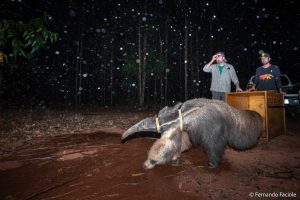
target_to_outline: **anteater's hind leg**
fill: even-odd
[[[225,149],[225,145],[219,144],[218,143],[218,147],[214,146],[210,146],[207,150],[208,162],[209,167],[213,168],[217,167],[220,163],[222,159],[223,154]]]

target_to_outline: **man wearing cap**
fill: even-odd
[[[204,66],[203,71],[206,72],[211,73],[212,75],[211,87],[210,89],[212,93],[212,99],[225,100],[225,92],[231,92],[231,81],[235,84],[237,93],[242,91],[242,90],[239,85],[239,81],[236,74],[235,70],[233,66],[227,63],[224,52],[219,52],[214,55],[213,56],[210,62]],[[216,60],[217,64],[213,64]]]
[[[271,58],[269,53],[264,52],[266,53],[262,53],[260,58],[263,65],[262,66],[257,68],[254,82],[253,86],[248,90],[250,91],[257,90],[261,91],[262,90],[274,90],[283,93],[281,87],[281,73],[279,67],[270,63]]]

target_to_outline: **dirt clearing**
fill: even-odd
[[[120,140],[120,135],[125,129],[146,116],[154,114],[149,112],[117,112],[99,111],[97,115],[75,114],[81,119],[74,122],[74,115],[68,114],[58,120],[51,114],[41,114],[38,118],[34,113],[31,117],[2,118],[2,125],[6,119],[6,133],[2,132],[0,167],[0,199],[130,199],[255,199],[249,196],[250,192],[265,193],[275,193],[279,195],[290,195],[294,192],[299,199],[300,183],[300,137],[298,119],[289,119],[287,135],[282,135],[273,139],[269,142],[260,142],[257,148],[251,150],[239,152],[228,148],[225,152],[223,160],[220,166],[214,169],[207,168],[207,156],[198,146],[182,154],[182,163],[179,167],[169,164],[158,166],[151,170],[144,171],[142,165],[147,157],[147,152],[154,142],[154,138],[138,138],[130,140],[122,144]],[[59,132],[66,127],[70,127],[67,132],[62,132],[55,134],[55,130]],[[39,131],[38,136],[30,137],[30,132],[33,136],[35,131]],[[7,123],[13,120],[16,126],[14,127]],[[60,122],[57,128],[49,127]],[[16,128],[20,129],[18,133],[14,132]]]

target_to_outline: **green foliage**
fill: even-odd
[[[137,82],[138,70],[138,56],[134,53],[130,53],[128,54],[132,56],[128,56],[125,58],[125,62],[122,69],[123,69],[122,71],[125,77],[125,78],[122,79],[122,83],[121,86],[125,88],[129,87],[133,82]]]
[[[16,22],[11,20],[0,20],[0,49],[7,49],[12,51],[10,52],[5,52],[6,54],[11,53],[16,57],[19,56],[27,58],[31,56],[45,46],[48,41],[52,43],[57,41],[58,34],[49,30],[48,25],[47,19],[50,17],[48,15],[44,15],[42,18],[38,18],[27,23],[20,21]]]
[[[139,60],[137,55],[133,55],[135,56],[128,56],[125,60],[125,62],[123,67],[123,71],[126,76],[131,76],[129,77],[137,75],[138,71],[139,64]]]
[[[162,55],[155,50],[151,48],[150,47],[147,51],[148,54],[147,57],[146,73],[150,73],[153,72],[157,74],[162,73],[166,65],[165,62],[163,55]]]
[[[133,82],[138,82],[139,64],[140,61],[138,55],[138,48],[133,46],[129,48],[128,53],[126,59],[125,57],[125,62],[123,68],[123,73],[127,78],[128,79],[124,80],[122,85],[127,86]],[[158,75],[158,74],[162,73],[165,67],[165,62],[163,57],[159,52],[154,49],[150,47],[147,48],[146,57],[146,65],[145,67],[146,77],[149,77],[150,73],[154,73],[154,75]]]

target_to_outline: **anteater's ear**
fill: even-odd
[[[166,106],[164,108],[160,110],[158,115],[159,115],[163,113],[168,112],[166,111],[170,109],[168,108],[170,107]]]
[[[183,103],[182,102],[178,102],[178,104],[177,102],[173,109],[176,110],[180,109]]]
[[[177,111],[179,109],[180,109],[183,104],[182,102],[178,102],[177,104],[176,102],[176,105],[172,107],[165,106],[164,108],[160,110],[158,115],[160,116],[160,115],[173,113]]]

